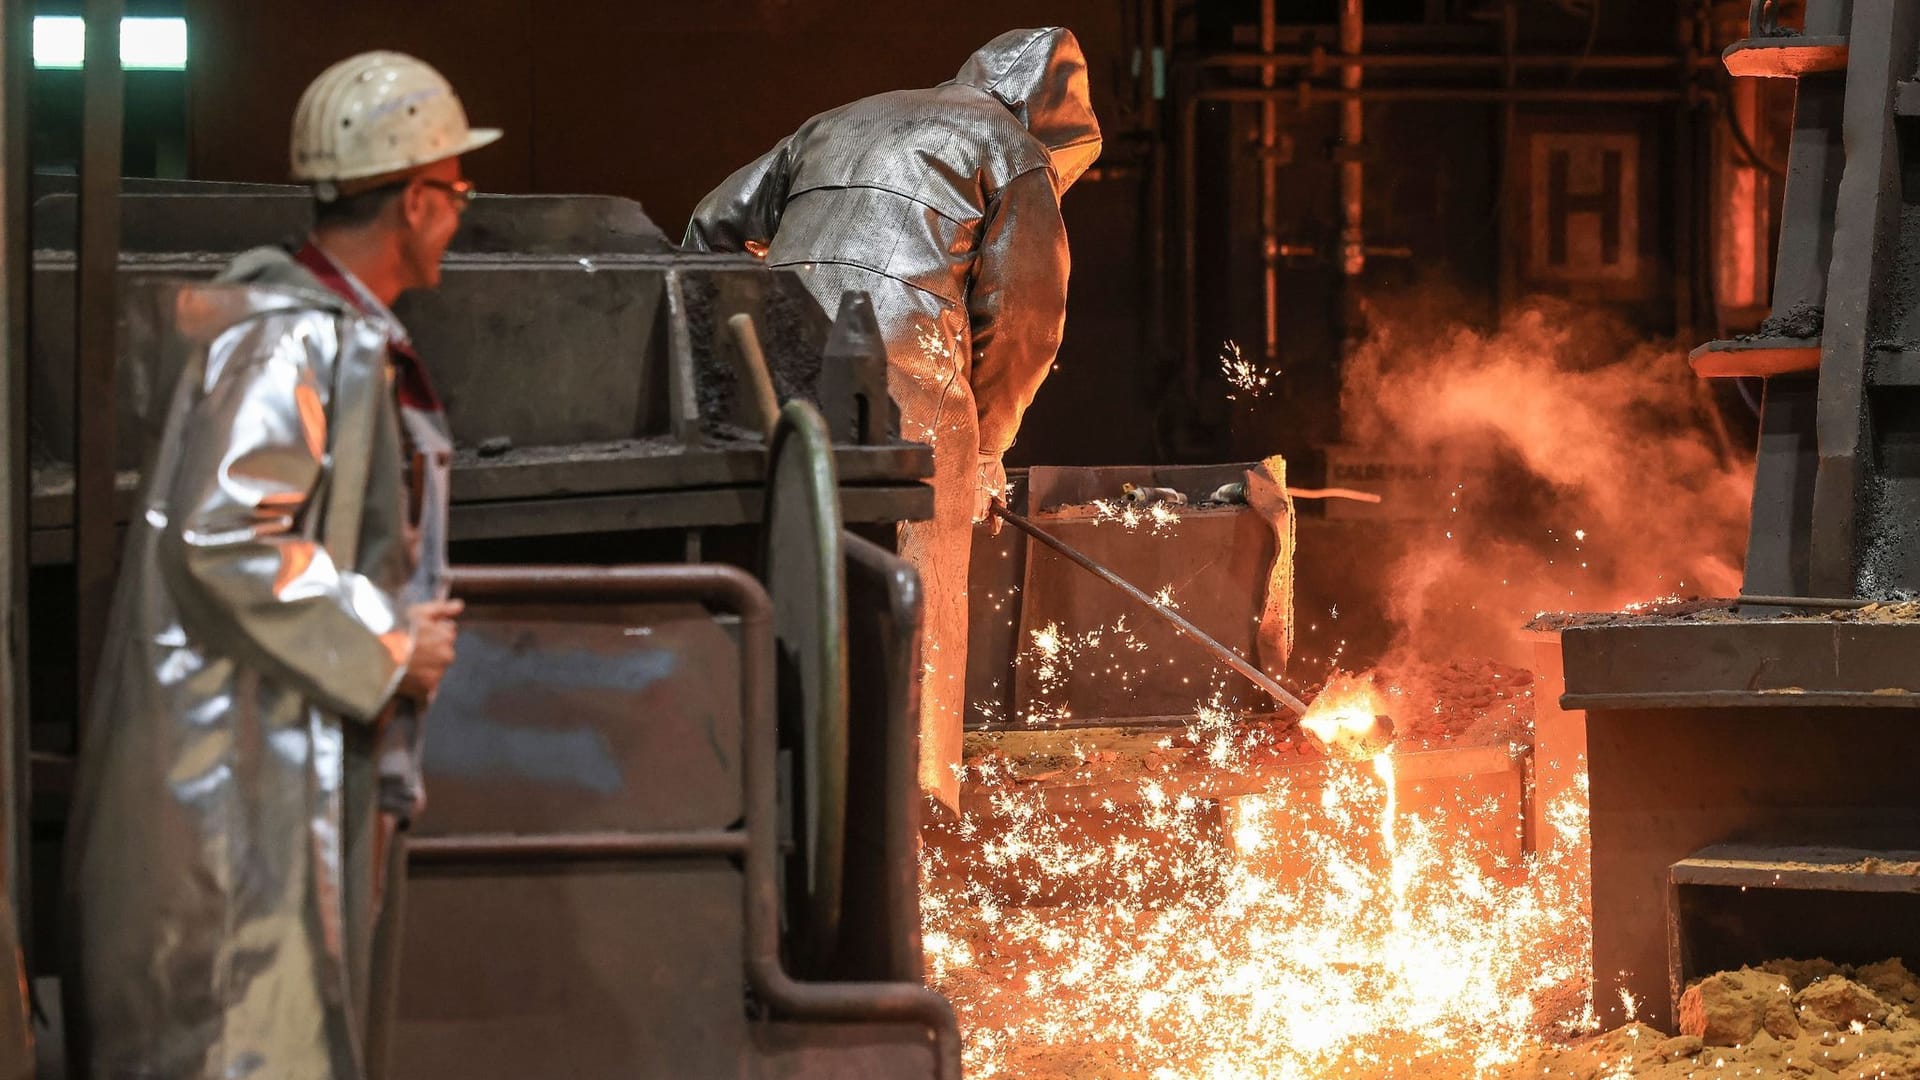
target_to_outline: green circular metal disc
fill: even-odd
[[[834,952],[840,922],[848,756],[845,588],[841,528],[831,438],[821,413],[803,400],[786,404],[769,441],[765,518],[764,578],[774,605],[781,746],[794,754],[794,822],[800,864],[788,874],[789,911],[795,921],[797,951],[803,961],[822,962]]]

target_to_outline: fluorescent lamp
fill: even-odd
[[[120,53],[123,67],[129,70],[185,71],[188,52],[187,20],[180,17],[154,18],[127,17],[122,20]],[[83,18],[72,16],[35,16],[33,27],[33,47],[35,68],[78,70],[83,66],[85,47],[85,26]]]

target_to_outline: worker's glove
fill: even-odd
[[[999,519],[990,513],[991,501],[1006,499],[1007,479],[1001,454],[984,451],[979,451],[977,461],[973,522],[977,523],[991,521],[992,532],[997,535],[999,528]]]

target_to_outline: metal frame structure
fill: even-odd
[[[1259,30],[1262,52],[1206,52],[1176,58],[1167,96],[1178,102],[1167,110],[1177,118],[1177,183],[1169,199],[1165,189],[1167,147],[1156,144],[1155,191],[1150,199],[1155,325],[1164,328],[1166,310],[1173,306],[1181,319],[1167,352],[1180,358],[1184,387],[1192,394],[1200,377],[1197,242],[1199,224],[1199,109],[1206,103],[1239,103],[1260,105],[1261,203],[1265,361],[1274,364],[1280,336],[1276,272],[1283,257],[1296,255],[1328,257],[1341,275],[1345,294],[1339,325],[1349,344],[1360,333],[1357,286],[1369,258],[1409,258],[1405,246],[1369,241],[1364,225],[1365,105],[1369,103],[1440,102],[1479,103],[1500,107],[1503,170],[1512,150],[1517,106],[1562,104],[1675,106],[1679,182],[1676,186],[1675,278],[1687,282],[1694,266],[1688,222],[1694,210],[1690,165],[1701,126],[1693,114],[1705,100],[1696,80],[1720,62],[1706,50],[1707,27],[1702,13],[1681,20],[1674,53],[1664,54],[1549,55],[1518,52],[1516,0],[1503,6],[1500,52],[1368,52],[1365,46],[1364,0],[1340,0],[1338,50],[1275,51],[1275,4],[1262,3]],[[1278,160],[1272,133],[1280,107],[1301,112],[1324,104],[1341,107],[1340,141],[1333,151],[1340,173],[1338,252],[1322,252],[1279,235],[1273,175]],[[1523,73],[1571,69],[1600,74],[1645,76],[1644,85],[1595,87],[1525,84]],[[1457,83],[1364,85],[1367,72],[1483,73],[1498,76],[1498,86],[1463,86]],[[1684,334],[1696,317],[1690,286],[1675,289],[1675,323]],[[1182,224],[1178,274],[1168,274],[1167,217],[1177,214]],[[1161,27],[1159,48],[1173,50],[1176,0],[1158,0]],[[1218,74],[1250,71],[1258,74],[1257,84],[1218,81]],[[1167,121],[1156,116],[1152,131],[1159,132]],[[1337,86],[1316,81],[1337,76]]]
[[[427,833],[407,840],[407,860],[412,867],[548,867],[547,874],[599,864],[659,865],[666,873],[700,859],[727,861],[741,867],[746,936],[744,977],[770,1021],[915,1026],[930,1039],[936,1080],[959,1080],[960,1044],[956,1020],[947,1000],[918,984],[917,909],[894,903],[878,931],[897,955],[880,970],[853,981],[799,981],[789,971],[790,949],[783,933],[782,836],[775,685],[775,602],[758,582],[737,568],[714,566],[465,567],[455,573],[455,594],[496,614],[524,608],[529,636],[573,611],[604,607],[622,626],[633,617],[632,605],[695,602],[730,620],[740,664],[742,818],[734,827],[667,831],[541,831],[463,833],[429,821]],[[889,821],[912,821],[912,761],[896,734],[889,782],[878,786]],[[384,1048],[407,1037],[399,1016],[377,1016],[372,1043]],[[879,840],[882,864],[901,861],[911,874],[914,846],[894,837]],[[867,546],[854,552],[855,563],[877,571],[895,557]],[[894,726],[904,732],[915,718],[904,697],[887,703]],[[832,1040],[814,1047],[823,1064],[834,1060]],[[879,732],[865,731],[872,744],[885,744]],[[376,1000],[392,1001],[391,989],[376,993]]]
[[[846,931],[806,957],[784,929],[774,679],[768,594],[740,571],[719,566],[529,568],[464,575],[461,587],[477,596],[557,604],[597,597],[681,597],[732,612],[747,676],[743,685],[745,818],[735,827],[672,834],[594,830],[415,837],[412,864],[458,872],[482,864],[552,867],[625,861],[669,867],[704,858],[737,864],[746,878],[745,999],[728,1007],[762,1013],[756,1070],[771,1078],[836,1060],[844,1042],[911,1043],[940,1080],[958,1080],[960,1039],[950,1006],[924,986],[917,918],[915,743],[918,581],[890,552],[838,527],[889,537],[891,523],[931,516],[931,450],[901,442],[885,396],[885,361],[868,305],[846,304],[838,321],[821,311],[796,278],[745,257],[677,253],[632,201],[601,197],[487,196],[465,215],[438,295],[412,298],[400,309],[453,403],[457,453],[451,526],[457,561],[630,563],[640,559],[754,565],[766,541],[768,446],[745,425],[728,319],[755,319],[780,396],[814,401],[832,418],[832,437],[811,448],[827,459],[823,497],[839,505],[833,528],[857,608],[830,645],[885,671],[837,703],[855,745],[845,748],[848,799]],[[42,687],[39,720],[55,733],[86,700],[114,586],[121,524],[131,510],[144,372],[122,329],[151,277],[207,277],[243,248],[304,232],[311,200],[296,188],[120,180],[121,77],[116,32],[88,34],[84,157],[76,191],[55,191],[30,206],[26,113],[30,4],[1,0],[8,12],[0,79],[7,122],[0,186],[0,232],[7,485],[0,498],[6,654],[0,658],[0,768],[8,776],[4,883],[24,923],[30,913],[28,803],[36,775],[49,814],[66,788],[70,759],[29,753],[29,686]],[[71,611],[77,641],[55,641],[29,664],[27,587],[64,583],[63,563],[72,565],[71,603],[47,590],[33,612]],[[88,0],[88,24],[118,28],[124,0]],[[369,1051],[378,1066],[392,1051],[396,1028],[379,1026]],[[405,947],[400,934],[375,941],[379,962],[397,965]],[[391,1008],[399,982],[388,979],[379,999]],[[65,1064],[85,1069],[75,1045]]]
[[[1588,710],[1596,993],[1609,1022],[1622,1020],[1615,984],[1647,1004],[1641,1018],[1665,1027],[1688,980],[1716,969],[1810,954],[1850,963],[1920,958],[1910,899],[1871,869],[1911,855],[1920,807],[1909,764],[1920,752],[1920,620],[1870,608],[1920,584],[1920,461],[1908,450],[1920,428],[1920,291],[1911,268],[1920,262],[1920,236],[1905,210],[1920,157],[1920,8],[1903,0],[1809,0],[1805,32],[1752,38],[1725,51],[1730,72],[1799,79],[1770,335],[1706,344],[1693,355],[1698,373],[1766,380],[1743,600],[1728,602],[1728,617],[1606,616],[1564,631],[1565,708]],[[1767,32],[1762,5],[1754,5],[1755,28]]]

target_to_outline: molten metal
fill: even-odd
[[[1385,751],[1391,744],[1394,732],[1393,721],[1384,712],[1384,701],[1369,677],[1335,674],[1310,706],[1300,724],[1323,752],[1352,760],[1369,759]]]

